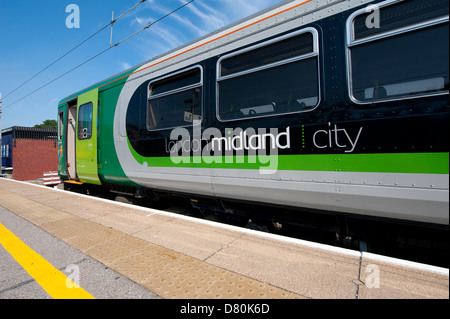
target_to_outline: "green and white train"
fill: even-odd
[[[377,1],[355,0],[295,0],[284,2],[151,60],[63,99],[58,106],[59,132],[59,174],[66,184],[100,188],[141,197],[174,194],[187,198],[196,207],[276,221],[305,218],[316,222],[323,216],[331,216],[410,223],[448,229],[449,221],[449,4],[447,0],[399,0]],[[248,207],[271,207],[253,210]]]

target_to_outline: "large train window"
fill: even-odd
[[[449,76],[449,5],[448,0],[425,1],[421,0],[399,1],[390,0],[373,7],[357,11],[349,18],[347,27],[348,33],[348,72],[350,95],[353,100],[358,103],[371,103],[375,101],[385,101],[429,95],[448,94]]]
[[[219,59],[217,66],[217,93],[217,115],[219,120],[227,121],[309,111],[315,108],[319,102],[318,41],[318,32],[312,28],[308,28],[228,55]]]
[[[93,106],[92,101],[88,103],[84,104],[79,107],[78,122],[78,139],[81,140],[86,139],[90,139],[92,135],[92,122],[93,110]]]
[[[158,130],[192,125],[194,120],[201,120],[202,109],[201,105],[202,93],[201,95],[202,83],[202,69],[198,66],[149,83],[148,95],[147,126],[148,130]]]

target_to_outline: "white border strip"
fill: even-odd
[[[395,258],[375,254],[366,252],[359,252],[352,250],[308,241],[299,239],[286,237],[274,234],[267,233],[255,230],[247,229],[236,226],[224,224],[217,222],[195,218],[174,213],[118,202],[96,197],[67,191],[31,183],[7,179],[5,180],[43,188],[82,197],[91,199],[107,203],[135,209],[147,212],[151,215],[156,214],[184,220],[196,223],[229,230],[263,238],[265,238],[296,245],[323,250],[344,255],[362,258],[367,258],[376,261],[383,262],[399,266],[418,270],[446,276],[449,276],[449,269]]]
[[[362,252],[362,258],[366,258],[374,261],[383,262],[395,265],[422,271],[430,272],[435,274],[449,276],[449,269],[420,263],[404,260],[394,258],[375,254],[366,252]]]

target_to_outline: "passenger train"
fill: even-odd
[[[448,240],[449,210],[449,2],[445,0],[328,0],[286,1],[89,87],[62,100],[58,107],[58,157],[59,173],[67,188],[96,188],[137,197],[160,198],[166,196],[185,198],[194,208],[274,223],[289,223],[317,227],[322,222],[344,236],[367,236],[378,233],[377,222],[418,225],[432,229],[444,230]]]

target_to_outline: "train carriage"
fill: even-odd
[[[58,106],[59,132],[59,174],[68,186],[96,187],[140,197],[174,194],[190,199],[193,206],[274,222],[295,221],[301,224],[304,218],[315,224],[324,216],[333,216],[338,230],[349,232],[347,218],[379,220],[427,226],[432,229],[448,229],[449,65],[449,1],[434,0],[342,1],[297,0],[284,2],[142,64],[63,99]],[[255,206],[271,208],[255,210],[248,209]],[[346,227],[339,225],[344,215]]]

